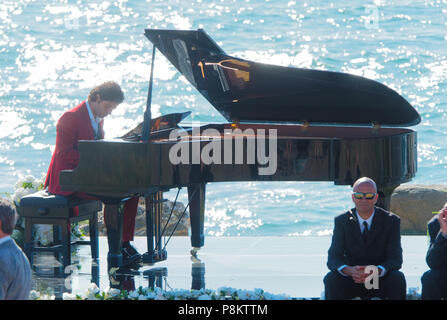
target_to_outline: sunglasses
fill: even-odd
[[[370,193],[354,192],[353,195],[355,199],[363,199],[372,200],[376,195],[376,193]]]

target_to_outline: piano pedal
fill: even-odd
[[[108,268],[108,276],[110,283],[111,286],[119,285],[119,281],[116,280],[116,276],[117,272],[119,269],[119,267],[110,267],[112,268]]]
[[[153,264],[157,262],[163,261],[167,259],[167,251],[165,250],[157,250],[151,253],[147,252],[143,254],[143,263],[146,264]]]
[[[202,264],[201,258],[200,260],[197,256],[191,255],[190,259],[193,264],[193,265]]]
[[[190,251],[190,253],[193,257],[198,258],[197,256],[198,252],[200,249],[200,247],[193,247]]]

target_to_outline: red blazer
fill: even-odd
[[[57,126],[56,146],[50,163],[45,182],[45,187],[48,186],[48,191],[53,194],[57,194],[66,196],[75,193],[68,191],[61,191],[59,181],[59,174],[61,170],[70,170],[76,168],[79,162],[78,140],[94,140],[95,136],[93,128],[90,119],[85,101],[72,109],[65,112],[58,121]],[[104,138],[103,124],[103,120],[99,123],[100,137]]]

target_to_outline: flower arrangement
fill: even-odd
[[[221,287],[215,291],[208,289],[193,290],[175,289],[169,291],[158,288],[146,288],[140,287],[133,291],[122,290],[108,287],[102,292],[95,283],[91,283],[89,287],[81,294],[63,293],[62,299],[65,300],[306,300],[303,298],[293,298],[285,294],[273,294],[266,292],[262,289],[247,290],[237,289],[230,287]],[[43,292],[32,290],[30,293],[30,300],[55,300],[55,296],[51,291],[47,290]],[[409,288],[407,294],[406,300],[420,300],[421,298],[419,287]],[[352,300],[360,300],[360,298],[355,298]],[[378,298],[373,298],[373,300],[381,300]],[[321,298],[324,299],[324,292]]]
[[[16,204],[20,203],[21,198],[26,195],[39,191],[44,189],[44,182],[45,176],[43,173],[40,179],[38,179],[31,175],[28,175],[19,179],[16,183],[14,187],[14,193],[12,197],[12,199]]]
[[[248,290],[244,290],[227,287],[221,287],[215,291],[210,289],[190,290],[179,289],[166,291],[160,288],[146,288],[140,287],[133,291],[122,290],[114,288],[107,288],[102,292],[95,283],[91,283],[90,287],[81,294],[63,293],[62,300],[295,300],[289,296],[284,294],[273,294],[265,292],[261,289]],[[34,290],[30,293],[30,300],[54,300],[55,296],[49,293],[41,293]]]

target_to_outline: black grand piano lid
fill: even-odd
[[[345,73],[279,66],[259,63],[228,56],[202,29],[194,30],[168,30],[146,29],[144,34],[156,47],[211,104],[230,122],[306,122],[318,124],[332,124],[369,125],[376,123],[382,126],[398,127],[415,125],[421,122],[420,115],[406,100],[395,91],[376,81]]]

